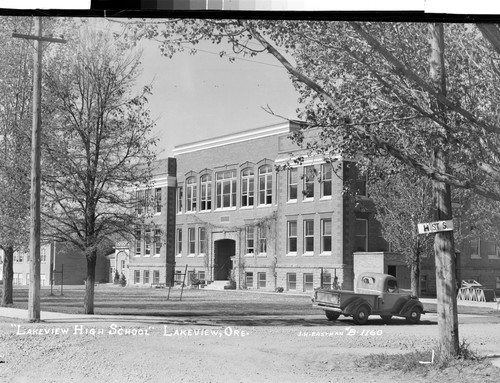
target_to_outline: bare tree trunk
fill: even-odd
[[[3,277],[3,289],[2,302],[1,306],[5,307],[6,306],[13,303],[13,257],[14,251],[12,246],[4,247]]]
[[[94,293],[95,273],[97,254],[97,250],[93,249],[91,254],[87,255],[87,273],[85,290],[84,303],[84,314],[94,314]]]
[[[454,356],[458,354],[459,346],[458,319],[455,292],[456,287],[455,270],[454,238],[452,231],[436,232],[434,245],[436,270],[438,327],[441,352],[443,356]],[[442,94],[446,95],[446,79],[444,63],[444,28],[442,24],[430,24],[431,55],[430,60],[430,76],[435,86]],[[440,181],[433,180],[432,184],[434,201],[435,221],[452,220],[451,193],[451,187]],[[443,148],[446,144],[446,133],[441,131],[437,133],[435,146],[432,160],[434,169],[443,173],[447,172],[447,155]],[[444,113],[443,105],[438,102],[431,106],[436,113]]]
[[[412,261],[410,268],[411,287],[412,293],[415,296],[420,296],[419,281],[420,283],[420,254],[416,254],[414,259]]]

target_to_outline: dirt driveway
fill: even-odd
[[[370,369],[359,362],[362,356],[374,353],[388,353],[397,358],[399,354],[415,350],[428,351],[429,360],[436,343],[437,329],[435,314],[427,314],[421,325],[411,326],[395,319],[390,326],[373,319],[368,326],[354,326],[350,320],[345,319],[328,323],[322,315],[291,316],[263,315],[233,318],[223,317],[127,317],[55,320],[50,323],[30,324],[22,321],[3,318],[0,324],[0,381],[5,382],[233,382],[386,382],[427,382],[432,379],[439,379],[440,383],[466,381],[470,383],[498,382],[499,369],[487,363],[470,367],[454,367],[441,371],[432,370],[425,376],[382,369]],[[500,353],[500,321],[495,318],[461,316],[460,337],[470,343],[472,348],[484,354]]]

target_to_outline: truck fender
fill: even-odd
[[[420,308],[422,315],[424,311],[422,303],[418,300],[413,298],[409,300],[408,300],[398,313],[399,316],[403,316],[405,317],[410,314],[411,309],[417,306]]]
[[[368,307],[369,307],[371,313],[372,309],[372,308],[370,304],[364,299],[359,297],[355,298],[352,298],[354,299],[348,301],[346,306],[342,309],[342,313],[345,315],[352,315],[356,312],[357,312],[358,308],[364,305]]]

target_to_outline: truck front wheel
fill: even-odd
[[[339,318],[340,314],[340,313],[332,311],[326,311],[325,309],[325,313],[328,320],[333,321],[337,320]]]
[[[354,312],[353,318],[354,322],[358,325],[363,325],[367,323],[369,315],[370,315],[370,308],[364,305],[360,307],[359,307],[355,313]]]
[[[417,324],[420,320],[421,315],[421,311],[419,307],[416,306],[412,308],[409,314],[406,318],[407,322],[411,324]]]

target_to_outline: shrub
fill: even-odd
[[[284,292],[284,288],[282,287],[278,287],[274,290],[279,293],[280,293]]]
[[[125,275],[122,272],[120,279],[120,281],[119,282],[122,287],[126,286],[127,282]]]

